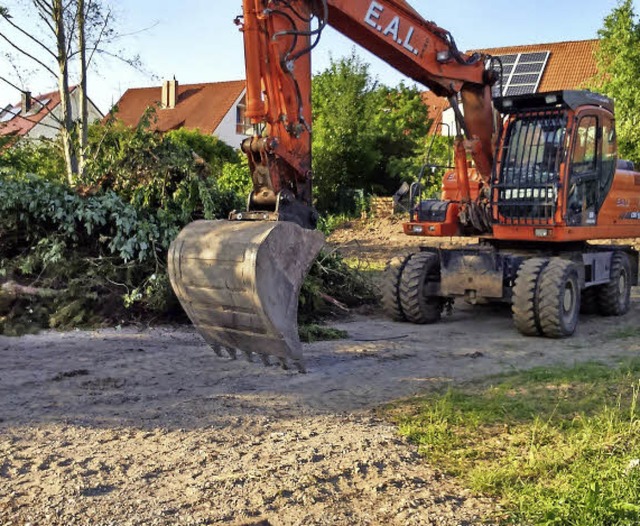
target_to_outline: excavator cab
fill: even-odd
[[[606,225],[615,226],[616,220],[608,214],[611,207],[606,206],[616,171],[617,151],[612,101],[604,96],[587,91],[560,91],[555,92],[495,99],[494,104],[506,117],[505,131],[499,143],[491,186],[493,217],[493,234],[496,238],[541,241],[564,241],[608,237],[614,236],[601,233]]]
[[[505,117],[501,134],[498,138],[490,183],[486,183],[464,153],[465,179],[469,192],[466,202],[461,193],[460,163],[443,177],[441,198],[413,202],[409,220],[404,226],[405,234],[437,237],[473,234],[503,239],[532,240],[561,240],[570,235],[569,227],[595,227],[615,177],[617,152],[612,100],[588,91],[560,91],[493,99],[495,107]],[[491,217],[487,228],[465,228],[464,208],[481,202],[488,194]]]

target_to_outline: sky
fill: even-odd
[[[128,88],[159,85],[163,79],[175,78],[182,84],[243,79],[244,67],[242,36],[232,21],[241,13],[241,0],[111,0],[118,21],[117,30],[126,35],[118,43],[129,56],[139,54],[148,73],[142,74],[117,61],[101,61],[89,79],[89,95],[104,113]],[[461,50],[595,38],[604,18],[617,4],[617,0],[490,0],[486,3],[475,0],[409,0],[410,4],[427,19],[450,31]],[[335,59],[350,55],[353,49],[372,66],[371,71],[379,81],[389,85],[399,84],[403,76],[332,29],[327,28],[319,45],[313,52],[313,71],[321,71],[329,65],[331,56]],[[26,87],[36,95],[56,88],[55,80],[45,75],[31,73],[23,76]],[[19,92],[0,81],[0,106],[19,100]],[[0,62],[0,76],[13,76],[6,63]],[[16,21],[29,26],[31,18],[23,18],[16,10]],[[0,57],[8,46],[0,40]],[[0,4],[11,6],[12,0],[0,0]],[[636,12],[640,12],[640,0],[635,0]],[[18,65],[27,69],[32,67],[25,61]]]

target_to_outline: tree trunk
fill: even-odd
[[[62,0],[53,0],[53,14],[56,33],[57,58],[58,66],[58,83],[60,96],[61,100],[60,105],[62,109],[62,126],[61,131],[65,158],[67,169],[67,178],[69,185],[73,186],[78,172],[77,158],[76,157],[73,136],[74,125],[72,117],[71,97],[69,91],[69,79],[67,49],[67,40],[64,21],[64,9]]]
[[[78,171],[78,175],[81,181],[84,173],[86,151],[88,140],[88,112],[87,89],[87,72],[86,49],[85,18],[85,4],[84,0],[78,0],[77,5],[77,22],[78,42],[80,66],[80,81],[79,90],[80,112],[79,146],[78,150],[79,156]]]

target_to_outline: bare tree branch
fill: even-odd
[[[11,17],[5,14],[1,14],[2,18],[10,25],[15,29],[28,38],[42,49],[49,54],[55,59],[55,54],[39,40],[16,24],[11,20]]]
[[[36,57],[20,47],[13,43],[4,33],[0,32],[0,38],[4,39],[9,45],[25,56],[37,63],[47,71],[55,77],[56,73],[48,66],[42,61]]]
[[[87,61],[87,67],[90,67],[94,56],[100,45],[103,37],[108,27],[108,26],[112,13],[110,9],[104,19],[104,23],[103,23],[97,38],[89,54]]]
[[[159,25],[159,21],[155,22],[149,26],[138,30],[127,33],[122,33],[115,36],[110,40],[114,42],[126,37],[134,36],[141,33],[148,31],[158,26]]]
[[[52,35],[55,35],[55,29],[51,21],[53,17],[53,13],[52,8],[49,4],[42,0],[32,0],[34,6],[40,20],[44,22],[51,32]]]
[[[43,0],[33,0],[33,4],[34,4],[36,8],[42,11],[51,18],[53,17],[53,9],[52,5],[49,4]]]

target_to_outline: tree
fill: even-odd
[[[620,156],[631,160],[640,165],[640,24],[634,11],[632,0],[620,0],[619,4],[605,17],[602,28],[598,32],[600,39],[600,46],[596,53],[598,72],[596,76],[590,83],[591,88],[614,99],[616,107],[616,121]]]
[[[415,87],[408,87],[401,83],[398,87],[392,88],[380,85],[374,92],[374,111],[371,124],[374,135],[374,147],[380,154],[380,159],[371,177],[369,184],[372,191],[389,195],[394,192],[403,181],[413,181],[417,176],[425,154],[425,139],[429,130],[428,109],[422,100],[420,91]]]
[[[402,181],[415,179],[424,156],[424,141],[428,127],[427,109],[417,88],[404,86],[390,87],[379,84],[370,76],[369,67],[353,53],[348,57],[330,63],[329,68],[314,77],[312,94],[314,118],[313,133],[313,154],[315,189],[318,207],[321,211],[344,212],[354,208],[355,190],[363,190],[367,193],[393,193]]]
[[[114,22],[111,9],[100,0],[14,0],[14,8],[25,7],[33,14],[28,17],[29,23],[21,25],[15,21],[7,5],[0,6],[0,40],[4,40],[13,51],[56,79],[60,96],[61,116],[51,115],[59,122],[67,173],[67,181],[71,186],[81,177],[85,163],[84,155],[87,145],[88,113],[87,106],[87,72],[96,56],[106,55],[118,58],[134,66],[140,65],[138,58],[123,58],[122,54],[109,52],[109,47],[118,37],[113,27]],[[77,77],[80,100],[80,117],[77,122],[73,121],[69,89],[72,77]],[[1,80],[18,89],[17,83],[1,76]]]
[[[371,95],[377,86],[369,74],[369,67],[353,53],[350,57],[331,62],[327,69],[314,77],[312,88],[313,126],[313,166],[318,209],[333,211],[348,208],[352,197],[351,191],[365,187],[371,174],[380,159],[380,154],[373,147],[374,140],[370,123],[373,112]]]

